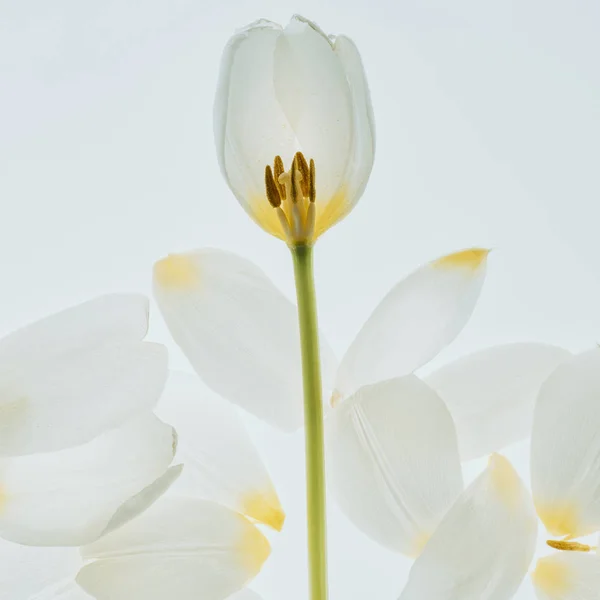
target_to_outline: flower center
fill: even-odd
[[[597,548],[587,545],[572,541],[558,540],[549,540],[545,543],[552,548],[559,550],[566,551],[589,552]]]
[[[310,243],[314,240],[316,213],[315,202],[316,198],[315,167],[314,161],[311,159],[309,164],[301,152],[297,152],[288,171],[284,171],[284,165],[280,156],[275,156],[273,168],[268,164],[265,169],[265,181],[266,195],[269,202],[276,211],[287,240],[291,244],[305,244]]]

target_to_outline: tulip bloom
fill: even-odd
[[[261,20],[240,31],[231,39],[224,52],[214,110],[214,129],[218,158],[223,175],[240,204],[263,229],[291,245],[310,244],[329,228],[348,214],[362,195],[372,168],[375,145],[374,123],[368,87],[360,56],[353,42],[345,36],[327,36],[313,23],[296,15],[285,28],[269,21]]]

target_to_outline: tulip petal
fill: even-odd
[[[549,532],[554,535],[576,537],[600,531],[600,441],[597,434],[600,429],[600,349],[596,348],[577,356],[558,367],[542,386],[535,408],[531,447],[531,473],[533,497],[540,517]]]
[[[0,455],[17,455],[58,450],[86,442],[103,432],[118,425],[140,411],[152,409],[161,394],[167,375],[167,352],[162,345],[136,341],[94,346],[63,354],[38,363],[0,372]]]
[[[528,437],[531,433],[534,405],[541,385],[557,366],[572,356],[567,350],[546,344],[532,343],[516,343],[493,347],[469,355],[451,363],[434,372],[425,379],[426,383],[436,391],[448,406],[456,425],[462,461],[480,457]]]
[[[349,213],[361,197],[368,181],[373,165],[375,153],[375,124],[369,89],[365,72],[359,52],[352,40],[345,36],[336,36],[333,43],[335,52],[341,63],[350,89],[352,109],[352,138],[349,157],[340,187],[335,195],[327,202],[318,201],[315,237],[319,237],[322,233]]]
[[[22,328],[0,339],[0,372],[45,361],[52,357],[83,350],[103,344],[139,341],[145,337],[148,327],[148,301],[146,297],[136,294],[113,294],[99,297],[57,313]]]
[[[597,555],[583,554],[576,552],[560,552],[543,558],[538,561],[536,568],[532,575],[532,579],[538,600],[600,600],[600,560]]]
[[[332,491],[341,508],[354,524],[376,541],[394,550],[412,556],[417,555],[445,513],[463,489],[462,476],[455,431],[449,412],[440,398],[413,374],[363,388],[333,411],[327,420],[328,475]]]
[[[280,531],[286,518],[271,479],[235,407],[219,398],[203,386],[196,376],[172,371],[157,412],[166,421],[174,425],[179,435],[178,459],[185,463],[185,475],[178,483],[175,489],[186,495],[214,501]]]
[[[295,137],[296,149],[301,150],[315,161],[317,180],[317,207],[323,206],[338,193],[344,183],[343,176],[347,170],[353,142],[353,116],[352,95],[343,65],[335,51],[331,40],[313,23],[296,14],[276,41],[273,68],[273,79],[275,95],[280,106]],[[291,162],[294,153],[281,157]]]
[[[220,250],[205,249],[183,254],[172,255],[156,263],[154,270],[154,289],[156,298],[164,318],[175,341],[181,348],[200,377],[214,391],[271,424],[290,431],[300,426],[303,419],[303,410],[300,344],[296,308],[273,284],[259,268],[241,257]],[[328,347],[324,344],[321,350],[324,390],[332,388],[335,360]]]
[[[537,520],[529,494],[509,462],[499,455],[492,455],[489,466],[467,489],[448,512],[412,567],[407,585],[400,596],[400,600],[478,600],[484,598],[499,600],[510,600],[520,585],[526,574],[534,553],[537,534]]]
[[[203,600],[222,600],[244,587],[259,571],[270,552],[268,541],[255,527],[242,516],[222,506],[203,500],[165,496],[141,516],[82,550],[84,559],[93,561],[82,569],[77,577],[78,583],[98,600],[163,600],[170,597],[179,600],[197,600],[200,591]]]
[[[75,546],[91,542],[101,535],[121,505],[140,492],[163,474],[172,460],[175,450],[173,429],[149,413],[135,418],[119,428],[110,431],[84,445],[52,453],[10,458],[0,461],[0,535],[9,540],[24,544],[40,546]],[[140,502],[142,510],[149,502]]]
[[[261,597],[253,591],[248,589],[243,590],[234,594],[227,599],[229,600],[261,600]]]
[[[358,334],[343,358],[337,375],[336,392],[342,397],[347,397],[362,386],[411,373],[434,357],[458,335],[470,317],[480,293],[485,275],[488,250],[472,249],[443,257],[422,267],[397,284],[375,309]]]
[[[0,600],[82,600],[76,596],[67,596],[63,597],[58,595],[58,588],[68,586],[65,582],[73,578],[82,564],[78,548],[43,548],[19,545],[0,539],[0,563],[2,567],[0,571]],[[56,595],[51,595],[56,591]]]

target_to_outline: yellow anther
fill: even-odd
[[[302,193],[304,197],[308,197],[309,193],[310,175],[309,166],[302,152],[297,152],[295,156],[295,160],[297,161],[298,168],[302,176],[301,183]]]
[[[594,547],[576,542],[571,541],[559,540],[547,540],[547,545],[552,548],[563,551],[589,552],[596,549]]]
[[[280,177],[285,171],[283,161],[281,156],[277,155],[274,160],[274,179],[278,187],[281,199],[284,200],[286,199],[286,191],[285,186],[280,184]]]
[[[281,198],[279,185],[276,182],[270,165],[267,165],[265,169],[265,185],[267,198],[270,204],[275,208],[279,207],[282,201]]]
[[[308,194],[310,202],[314,203],[316,199],[316,187],[315,168],[315,164],[313,159],[311,159],[309,169],[309,190]]]

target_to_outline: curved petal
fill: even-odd
[[[67,597],[53,596],[53,591],[61,587],[66,587],[65,581],[72,580],[83,563],[77,548],[44,548],[24,546],[6,541],[0,539],[0,562],[3,566],[0,570],[0,600],[67,600]],[[74,596],[71,600],[81,600]]]
[[[234,594],[227,599],[230,600],[261,600],[261,598],[258,594],[253,591],[248,589],[243,590]]]
[[[19,543],[40,546],[75,546],[91,542],[101,535],[121,505],[140,492],[163,474],[171,462],[175,451],[174,430],[150,414],[136,418],[120,427],[106,433],[85,445],[54,453],[17,457],[0,461],[0,487],[2,491],[2,507],[0,511],[0,536]]]
[[[486,270],[487,250],[473,249],[449,255],[425,265],[394,286],[373,312],[352,343],[342,360],[337,376],[336,389],[338,395],[345,398],[362,386],[410,373],[430,360],[457,336],[470,317],[480,293]]]
[[[317,216],[315,237],[319,237],[322,233],[349,213],[362,196],[372,170],[375,154],[375,124],[367,80],[360,55],[353,41],[347,37],[340,35],[333,40],[334,51],[342,65],[350,88],[353,123],[349,157],[339,191],[330,201],[317,203]]]
[[[339,505],[352,522],[374,540],[394,550],[413,556],[417,555],[447,510],[462,491],[462,476],[455,431],[449,412],[439,397],[413,374],[363,388],[331,413],[327,420],[326,439],[327,446],[329,483]]]
[[[197,600],[200,590],[203,600],[222,600],[244,587],[259,571],[270,552],[269,544],[260,531],[240,515],[222,506],[202,500],[172,497],[164,497],[141,516],[82,550],[84,559],[93,561],[82,569],[77,577],[78,583],[98,600],[163,600],[170,597],[179,600]]]
[[[596,348],[577,356],[557,368],[542,386],[535,408],[531,447],[531,475],[533,496],[539,516],[550,533],[554,535],[576,537],[600,530],[600,440],[598,434],[600,424],[600,349]]]
[[[158,408],[158,415],[176,427],[179,437],[178,458],[185,463],[185,475],[175,488],[188,495],[214,501],[280,531],[286,517],[270,477],[235,408],[213,394],[202,385],[196,376],[176,372],[172,372]]]
[[[428,376],[425,380],[441,397],[449,408],[456,426],[462,461],[480,457],[531,436],[534,405],[541,385],[557,366],[572,356],[567,350],[551,345],[535,343],[514,343],[490,348],[468,355],[445,366]]]
[[[492,455],[489,467],[467,489],[448,512],[411,569],[408,582],[399,600],[479,600],[486,598],[497,600],[510,600],[525,577],[535,549],[537,533],[537,521],[534,509],[528,492],[508,461],[499,455]]]
[[[0,340],[0,372],[47,361],[51,357],[80,351],[103,344],[139,341],[145,337],[148,327],[148,298],[137,294],[113,294],[99,297],[62,311],[19,329]]]
[[[285,430],[294,430],[302,424],[303,414],[300,344],[296,308],[273,284],[259,268],[241,257],[220,250],[204,249],[184,254],[171,255],[157,262],[154,268],[154,293],[164,318],[175,341],[179,345],[198,374],[211,389],[262,419]],[[321,351],[323,366],[323,384],[325,390],[332,388],[335,360],[327,346],[323,346]]]
[[[58,450],[87,442],[104,431],[117,426],[137,413],[152,409],[159,397],[166,381],[168,361],[166,348],[161,345],[144,342],[124,342],[117,344],[104,344],[66,353],[40,362],[0,373],[0,457]]]
[[[532,575],[532,579],[535,589],[536,595],[539,600],[600,600],[600,560],[598,556],[573,552],[560,552],[543,558],[538,561],[536,568]]]

